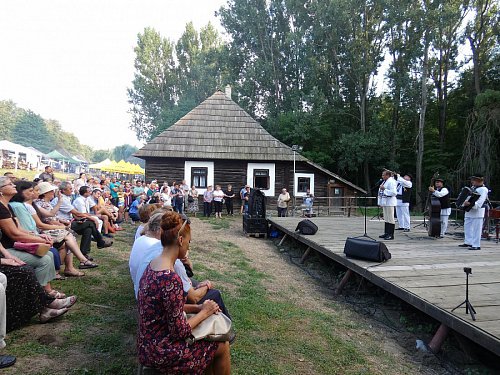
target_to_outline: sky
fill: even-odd
[[[123,144],[142,145],[129,127],[131,117],[128,113],[127,90],[131,85],[134,73],[134,49],[138,34],[146,27],[153,27],[163,36],[175,41],[182,35],[186,24],[191,21],[198,30],[210,21],[222,32],[220,23],[214,14],[227,0],[87,0],[83,1],[67,0],[0,0],[0,100],[11,100],[22,108],[31,110],[45,119],[56,119],[65,131],[75,134],[82,143],[97,149],[109,149]]]

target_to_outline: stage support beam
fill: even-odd
[[[335,290],[334,294],[336,295],[340,295],[341,294],[343,289],[354,272],[350,269],[348,269],[345,274],[344,276]]]
[[[447,337],[448,334],[450,330],[449,327],[442,323],[441,324],[431,340],[428,345],[429,349],[434,353],[438,353],[440,350],[442,345]]]
[[[285,234],[279,243],[278,246],[281,246],[287,237],[289,235]]]
[[[309,255],[312,249],[310,248],[312,247],[308,247],[302,257],[300,261],[300,264],[303,264],[304,263],[306,259]]]

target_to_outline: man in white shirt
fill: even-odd
[[[392,177],[392,173],[388,170],[384,170],[382,173],[382,182],[379,188],[378,197],[378,205],[383,208],[383,213],[385,224],[385,233],[378,237],[387,240],[393,240],[394,238],[395,225],[394,214],[395,207],[397,203],[397,185],[396,180]]]
[[[97,218],[86,212],[88,205],[85,201],[85,197],[80,196],[76,199],[78,210],[71,203],[71,196],[73,189],[72,184],[66,181],[61,183],[60,187],[62,203],[57,214],[58,217],[65,220],[71,221],[71,229],[82,236],[80,246],[81,252],[90,260],[89,255],[92,237],[97,243],[97,248],[104,248],[112,245],[112,241],[108,241],[104,240],[101,234],[97,229],[98,223]],[[88,187],[84,186],[80,190],[84,189],[86,193]]]
[[[470,250],[480,250],[480,245],[483,223],[488,195],[488,188],[484,184],[484,177],[480,174],[476,174],[471,177],[471,182],[475,193],[479,194],[479,198],[475,202],[470,210],[465,212],[464,223],[464,230],[465,234],[464,243],[459,247],[469,247]],[[471,206],[470,202],[467,201],[463,203],[465,207]]]
[[[449,200],[450,196],[449,195],[449,191],[444,185],[444,180],[440,178],[436,178],[434,181],[434,186],[429,188],[429,190],[433,195],[439,199],[441,207],[440,216],[441,230],[440,234],[440,238],[443,238],[446,232],[448,225],[448,220],[451,213],[451,209]]]
[[[406,174],[403,176],[397,175],[397,196],[396,214],[398,221],[398,230],[402,230],[405,232],[410,232],[410,215],[409,208],[411,195],[412,181],[412,177],[410,174]]]

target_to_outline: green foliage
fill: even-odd
[[[118,146],[113,149],[111,153],[111,158],[116,161],[124,160],[127,161],[132,155],[134,153],[138,150],[137,147],[135,147],[131,145],[126,144],[124,145]]]
[[[478,109],[485,107],[497,108],[498,110],[500,107],[500,91],[498,91],[487,89],[489,90],[485,90],[485,92],[480,94],[476,97],[474,105]]]
[[[29,110],[20,116],[12,132],[12,141],[27,147],[31,146],[45,153],[47,153],[53,150],[54,139],[47,130],[43,118]],[[36,134],[36,137],[32,136]]]
[[[370,185],[370,178],[385,167],[408,171],[422,170],[417,182],[427,181],[437,168],[458,181],[462,169],[459,163],[467,138],[467,119],[474,110],[474,101],[480,106],[494,99],[494,94],[486,94],[484,90],[500,90],[498,36],[498,5],[492,0],[412,1],[325,0],[306,2],[291,0],[230,0],[217,13],[229,39],[224,44],[210,25],[198,32],[190,22],[176,44],[169,42],[168,54],[162,53],[163,61],[151,52],[155,47],[161,52],[164,44],[160,35],[148,29],[140,36],[136,50],[136,79],[129,93],[132,105],[131,111],[137,115],[132,125],[141,139],[152,139],[224,84],[229,83],[233,86],[233,98],[273,135],[288,145],[299,144],[304,147],[304,155],[332,171],[349,172],[352,180],[360,185]],[[154,78],[144,81],[154,86],[145,91],[155,94],[142,104],[134,101],[133,93],[140,93],[148,86],[138,79],[151,70],[168,72],[162,76],[170,78],[155,87]],[[417,155],[419,116],[423,114],[423,147]],[[156,98],[160,87],[163,93],[176,93],[162,104]],[[470,62],[460,54],[466,43],[474,53]],[[423,81],[424,52],[428,49],[427,78]],[[487,128],[483,135],[498,142],[493,128]],[[422,109],[422,93],[428,95],[426,113]],[[384,78],[380,73],[381,66],[388,67]],[[490,180],[500,180],[500,175],[493,173]]]
[[[218,88],[222,87],[223,68],[225,63],[222,57],[223,44],[217,32],[210,23],[199,32],[195,30],[192,23],[188,23],[184,33],[176,44],[164,38],[155,30],[151,28],[146,28],[143,33],[138,35],[135,64],[136,71],[132,86],[128,91],[129,102],[131,106],[130,111],[132,115],[131,129],[136,132],[138,139],[150,140],[174,123]]]

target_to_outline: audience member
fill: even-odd
[[[174,271],[174,264],[177,258],[185,258],[191,237],[190,228],[187,219],[182,219],[178,213],[167,212],[163,215],[161,223],[161,241],[163,248],[161,255],[153,260],[145,271],[141,279],[138,296],[139,316],[139,330],[137,338],[138,355],[141,364],[155,368],[166,373],[202,373],[206,370],[210,372],[223,375],[230,374],[230,351],[228,342],[213,342],[202,340],[189,343],[185,340],[190,337],[192,328],[196,327],[200,322],[219,311],[219,306],[213,301],[208,300],[201,305],[189,307],[184,305],[183,288],[181,279]],[[196,313],[193,317],[186,319],[183,312]]]

